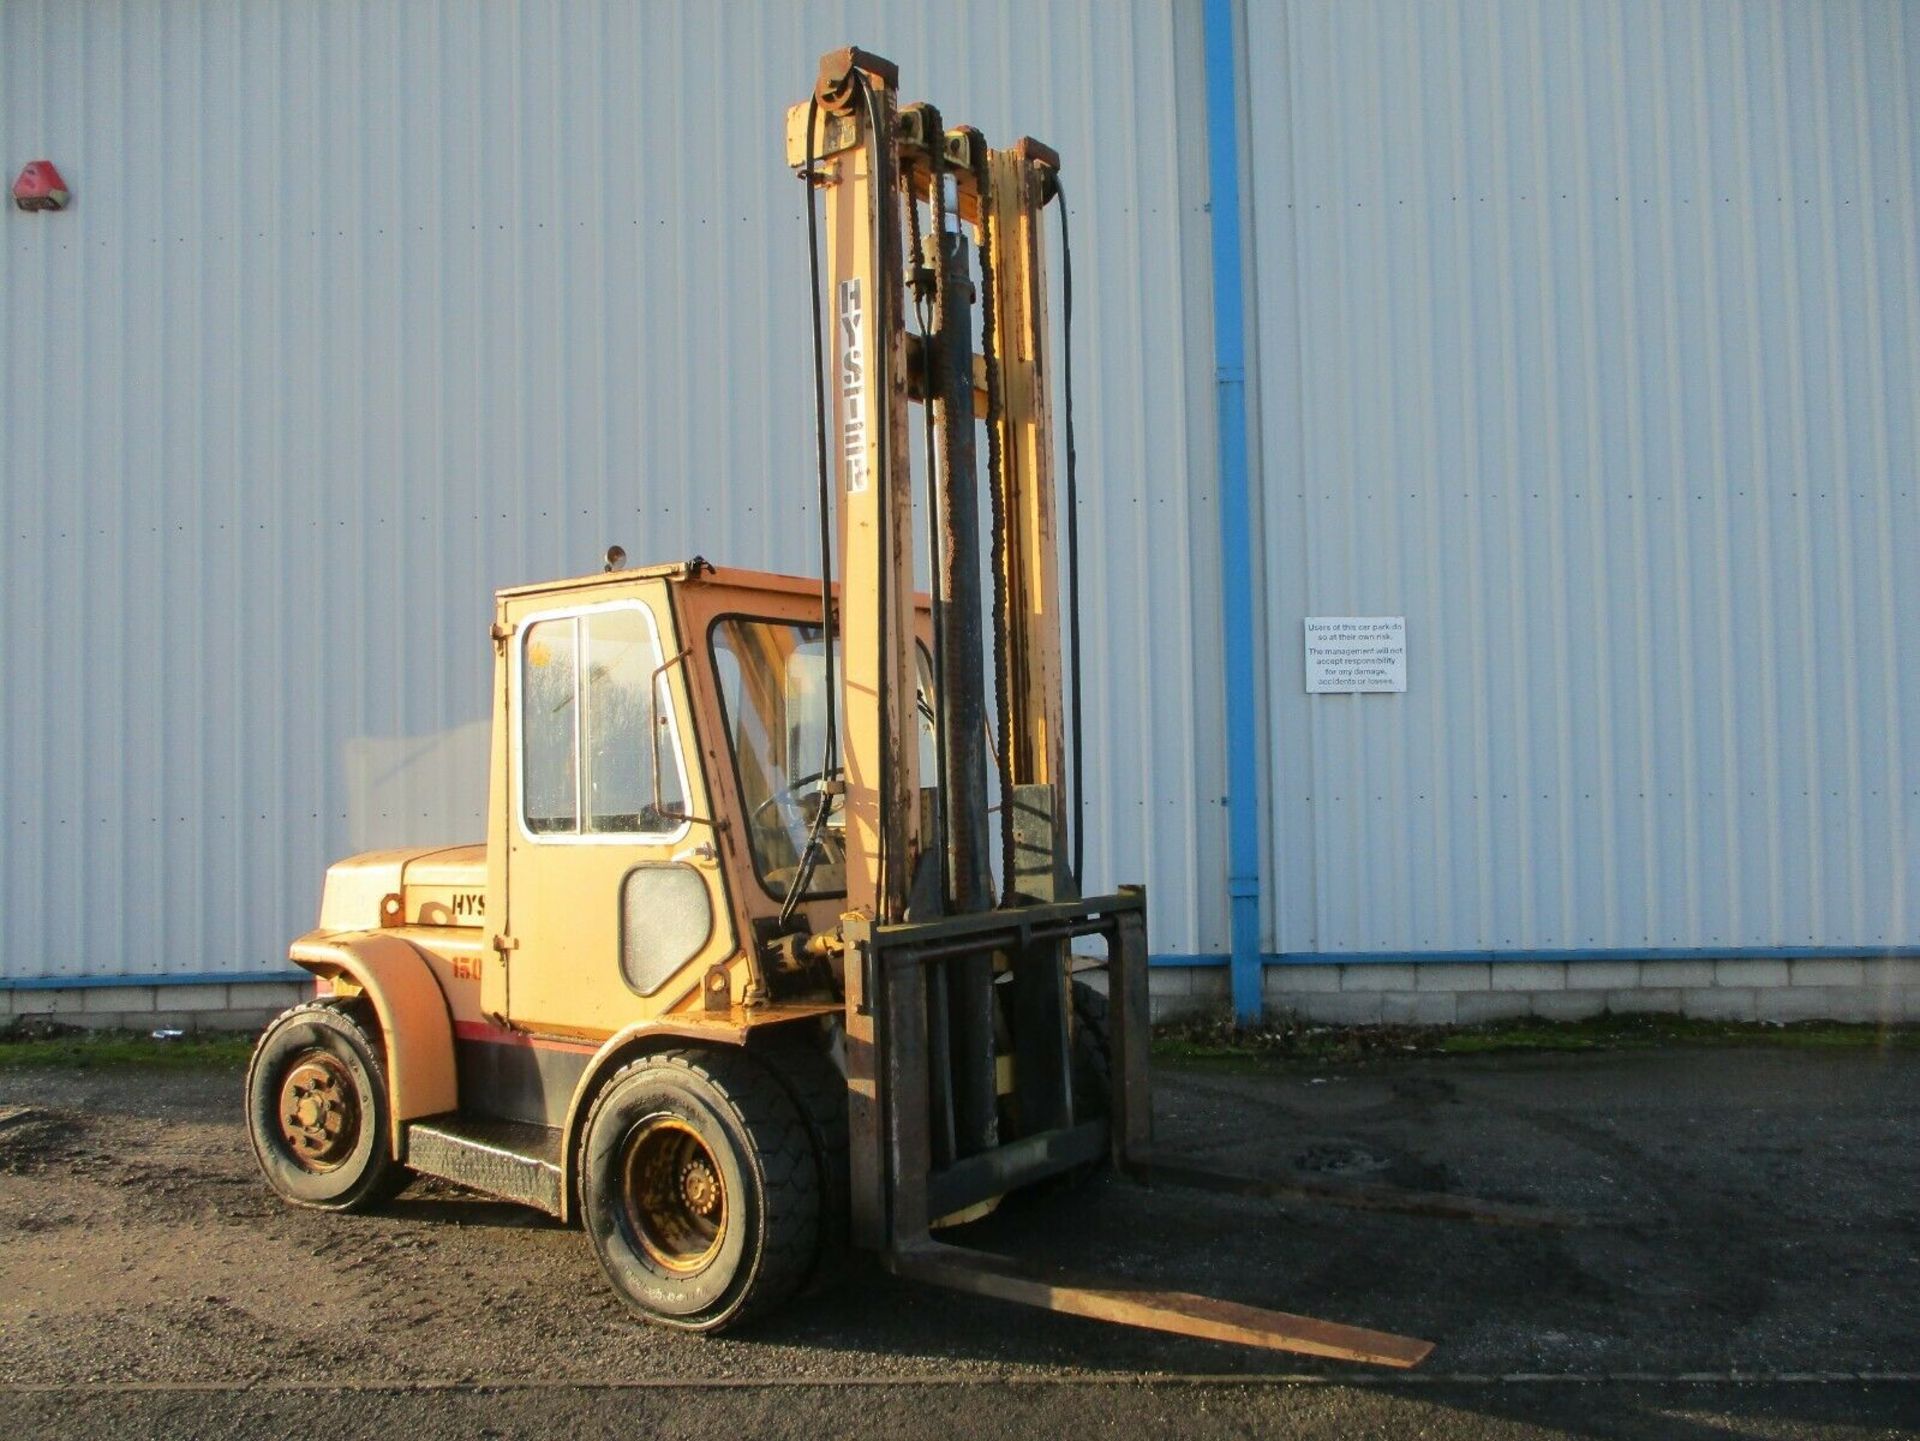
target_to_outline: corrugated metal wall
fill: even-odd
[[[1253,0],[1247,11],[1270,813],[1267,947],[1283,953],[1914,945],[1920,814],[1920,493],[1919,16],[1906,4],[1486,3],[1482,0]],[[1401,696],[1309,697],[1302,692],[1301,616],[1406,614],[1410,689]]]
[[[76,192],[65,215],[5,214],[0,292],[0,623],[10,665],[0,716],[0,979],[259,972],[313,921],[324,863],[351,848],[476,835],[482,805],[488,602],[494,585],[591,569],[610,540],[642,560],[701,553],[739,565],[808,570],[811,414],[801,191],[782,163],[782,112],[808,89],[819,52],[854,40],[899,61],[908,90],[1003,142],[1033,132],[1063,151],[1075,218],[1089,673],[1090,881],[1149,880],[1158,949],[1215,951],[1224,945],[1221,733],[1199,15],[1156,2],[924,7],[710,3],[81,3],[11,0],[0,8],[0,164],[53,158]]]
[[[910,89],[1003,139],[1029,130],[1064,151],[1077,240],[1094,883],[1149,881],[1156,952],[1215,956],[1226,948],[1221,667],[1199,5],[575,4],[10,3],[0,7],[0,164],[54,158],[77,192],[64,216],[6,215],[0,291],[0,624],[13,662],[0,715],[0,979],[258,972],[310,921],[325,860],[360,846],[474,833],[480,808],[488,595],[495,584],[591,568],[602,546],[806,570],[809,426],[802,210],[779,153],[779,118],[824,48],[855,39],[900,61]],[[1900,564],[1920,549],[1920,175],[1915,166],[1920,25],[1901,4],[1743,5],[1249,0],[1244,24],[1265,787],[1266,950],[1285,954],[1913,946],[1920,863],[1920,603]],[[1406,696],[1306,697],[1301,677],[1302,615],[1405,613],[1411,652]]]

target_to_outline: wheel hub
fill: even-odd
[[[294,1160],[310,1171],[332,1170],[344,1161],[357,1144],[359,1128],[358,1096],[344,1061],[330,1052],[315,1048],[294,1057],[281,1088],[278,1111],[281,1137]]]
[[[624,1207],[628,1230],[649,1259],[665,1271],[684,1276],[704,1268],[718,1252],[725,1234],[727,1212],[725,1181],[708,1147],[692,1126],[677,1116],[657,1115],[643,1121],[630,1132],[623,1149]]]
[[[683,1164],[681,1172],[681,1192],[687,1207],[702,1216],[713,1217],[717,1215],[720,1202],[720,1185],[711,1165],[704,1156]]]

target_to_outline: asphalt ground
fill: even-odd
[[[1515,1228],[1099,1182],[1017,1199],[951,1240],[1100,1273],[1426,1337],[1438,1347],[1418,1373],[1396,1374],[1111,1327],[911,1285],[858,1262],[839,1287],[741,1333],[696,1340],[640,1326],[611,1298],[582,1236],[524,1210],[422,1182],[380,1213],[346,1218],[285,1208],[259,1182],[241,1127],[238,1072],[0,1071],[0,1136],[0,1413],[17,1435],[643,1436],[980,1436],[1177,1435],[1686,1438],[1920,1435],[1920,1056],[1911,1051],[1670,1050],[1625,1053],[1161,1069],[1155,1131],[1164,1149],[1244,1172],[1387,1182],[1578,1212],[1568,1228]]]

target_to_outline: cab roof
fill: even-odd
[[[709,582],[741,588],[818,595],[819,579],[771,572],[714,566],[699,556],[683,561],[599,572],[571,578],[560,578],[503,588],[495,592],[497,600],[562,592],[574,593],[581,590],[639,580],[659,579],[677,583]]]

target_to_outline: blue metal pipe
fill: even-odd
[[[0,977],[0,991],[28,991],[195,985],[247,985],[269,983],[291,983],[311,980],[310,973],[290,964],[278,970],[228,973],[218,972],[146,973],[126,975],[49,976],[16,978]]]
[[[1244,302],[1239,181],[1237,51],[1233,0],[1204,0],[1204,34],[1219,476],[1219,507],[1227,737],[1227,791],[1232,1005],[1237,1021],[1258,1021],[1262,1011],[1261,886],[1255,620],[1252,590],[1252,544],[1245,396]]]

